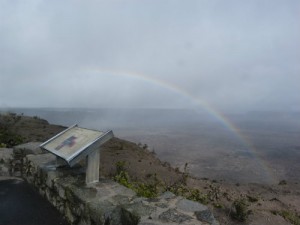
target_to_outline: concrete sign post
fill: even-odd
[[[100,152],[99,147],[113,137],[113,131],[104,132],[82,128],[75,125],[58,134],[52,138],[40,145],[40,147],[52,153],[58,157],[58,161],[62,162],[62,160],[72,167],[81,160],[85,158],[87,163],[86,168],[86,183],[88,184],[100,181],[99,180]]]

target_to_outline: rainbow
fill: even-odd
[[[162,88],[176,93],[190,100],[194,105],[203,109],[210,115],[218,121],[227,129],[233,133],[236,137],[245,147],[247,152],[256,159],[257,166],[260,168],[266,180],[266,182],[273,183],[277,181],[276,177],[268,165],[258,156],[256,148],[253,145],[237,126],[226,117],[223,113],[218,111],[207,102],[200,98],[192,94],[180,87],[176,85],[166,81],[148,76],[142,73],[121,70],[98,68],[83,68],[81,71],[94,74],[113,75],[113,76],[126,77],[131,79],[135,79],[139,80],[143,82],[147,82]]]

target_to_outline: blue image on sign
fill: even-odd
[[[74,146],[75,143],[76,145],[75,139],[77,139],[77,137],[73,136],[70,137],[65,140],[59,145],[55,148],[55,150],[59,150],[64,147],[66,146],[70,147]]]

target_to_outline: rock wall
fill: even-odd
[[[12,172],[11,170],[12,166],[11,165],[13,158],[13,149],[9,148],[0,148],[0,177],[6,177],[11,176]]]
[[[166,192],[159,197],[154,199],[150,199],[139,197],[131,190],[113,181],[106,179],[100,179],[100,182],[87,186],[85,183],[85,173],[84,168],[79,167],[57,167],[55,156],[44,152],[38,147],[40,143],[28,143],[28,144],[17,146],[12,149],[0,149],[0,176],[20,176],[35,187],[38,192],[43,196],[66,217],[71,224],[86,225],[93,225],[97,224],[104,225],[146,225],[181,224],[194,225],[209,224],[218,225],[218,223],[209,209],[205,206],[199,203],[191,201],[175,195],[170,192]]]

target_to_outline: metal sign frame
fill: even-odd
[[[109,140],[114,136],[112,131],[103,132],[79,127],[76,124],[63,131],[53,137],[40,145],[40,147],[50,152],[66,162],[71,167],[83,159],[86,159],[87,164],[86,173],[86,182],[87,184],[99,181],[100,152],[100,146]],[[83,137],[79,137],[81,133]],[[77,142],[76,140],[81,140]]]

